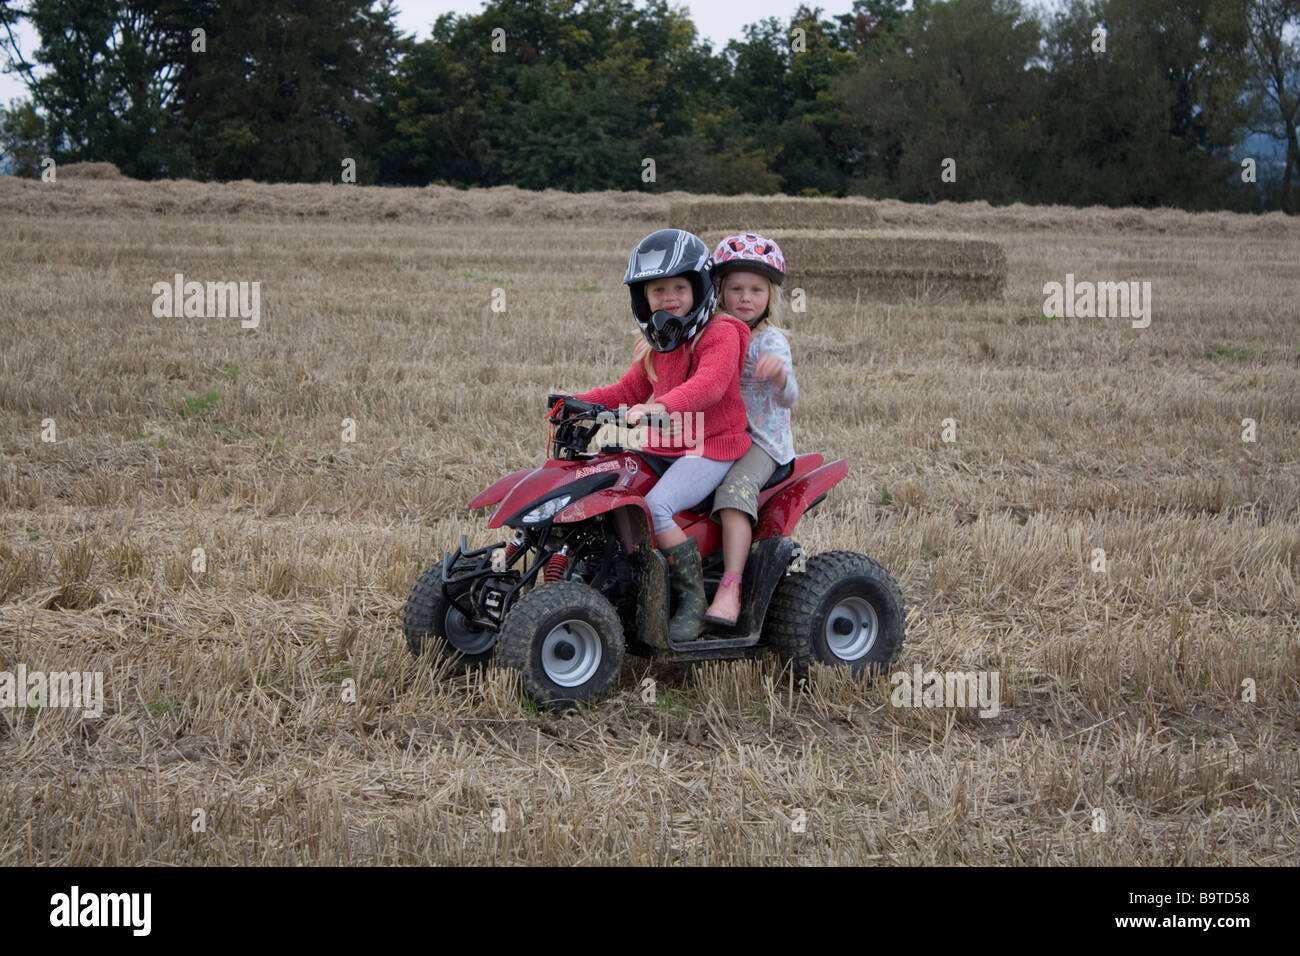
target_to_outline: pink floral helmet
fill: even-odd
[[[710,259],[715,284],[720,286],[722,275],[740,269],[764,274],[779,286],[785,277],[785,258],[779,247],[774,241],[755,233],[744,233],[725,237],[717,246]]]

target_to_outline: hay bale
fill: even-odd
[[[1006,251],[996,243],[980,240],[919,235],[866,235],[856,232],[806,231],[789,233],[776,237],[785,253],[789,271],[788,287],[801,287],[811,295],[889,301],[955,299],[968,302],[1002,299],[1007,281]]]
[[[879,218],[869,201],[859,199],[768,197],[745,196],[734,198],[713,198],[676,201],[670,205],[670,221],[674,227],[685,229],[703,237],[706,233],[717,238],[743,230],[760,232],[765,235],[777,235],[794,230],[821,229],[855,229],[872,228]]]
[[[887,223],[880,209],[883,204],[858,198],[838,199],[775,197],[691,198],[672,202],[670,224],[697,234],[712,247],[725,235],[741,230],[757,231],[777,240],[786,256],[791,287],[801,287],[810,293],[837,298],[863,298],[879,300],[930,300],[954,298],[967,302],[1002,298],[1007,280],[1006,252],[996,243],[966,238],[880,233]]]
[[[58,180],[123,180],[127,179],[113,163],[105,162],[82,162],[56,166],[56,174]]]

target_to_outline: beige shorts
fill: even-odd
[[[719,522],[718,512],[729,507],[743,512],[749,515],[752,527],[757,525],[757,504],[759,491],[779,466],[758,444],[752,444],[748,452],[733,464],[716,490],[711,518]]]

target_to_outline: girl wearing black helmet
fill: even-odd
[[[746,324],[728,315],[711,315],[714,293],[709,271],[709,249],[698,237],[682,230],[664,229],[645,237],[631,253],[624,280],[629,289],[633,313],[642,335],[631,367],[616,384],[579,394],[574,397],[609,407],[629,406],[626,419],[631,426],[647,415],[666,413],[684,426],[668,436],[653,430],[642,452],[675,459],[647,496],[656,542],[668,564],[673,589],[680,601],[668,628],[673,643],[696,639],[702,629],[706,605],[700,556],[695,538],[689,538],[673,520],[673,514],[696,505],[713,492],[734,461],[750,448],[744,403],[740,391],[740,376],[750,332]]]
[[[752,330],[740,382],[753,444],[747,453],[731,467],[715,494],[712,516],[723,525],[724,576],[706,613],[707,622],[732,626],[739,617],[742,576],[757,521],[758,493],[777,468],[795,458],[790,425],[790,410],[797,400],[798,387],[794,377],[790,349],[784,335],[766,321],[778,304],[786,267],[783,254],[775,242],[754,232],[727,236],[717,246],[711,259],[712,273],[719,290],[718,309],[740,318]]]

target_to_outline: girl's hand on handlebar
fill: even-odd
[[[654,402],[656,403],[638,404],[633,406],[626,412],[626,420],[628,425],[633,426],[643,417],[649,415],[666,414],[666,408],[662,403]]]

